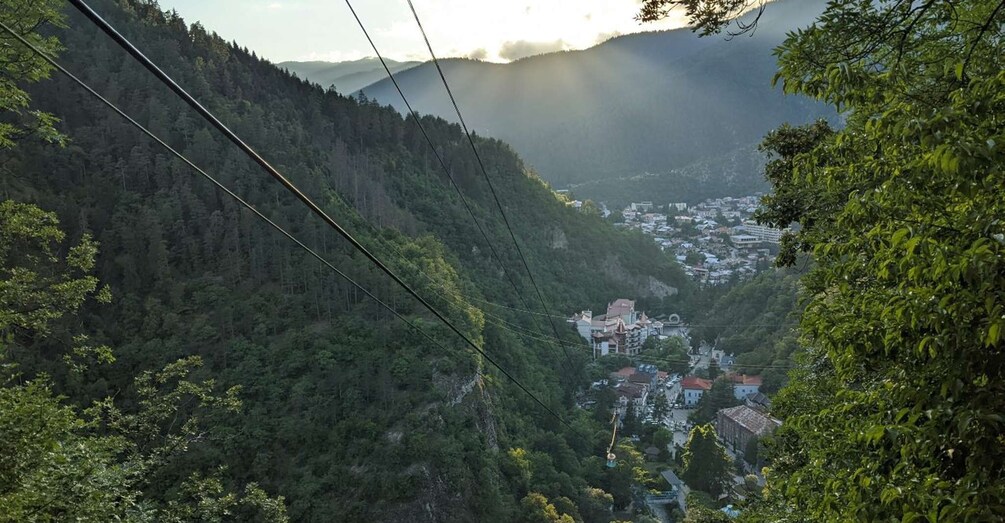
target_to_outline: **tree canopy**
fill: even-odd
[[[681,479],[692,489],[709,493],[715,498],[723,493],[730,477],[730,460],[724,449],[717,440],[714,426],[711,424],[695,425],[691,431],[684,449],[683,460],[684,464]]]
[[[800,223],[799,231],[786,238],[778,262],[792,265],[798,252],[811,252],[816,264],[804,280],[809,300],[800,325],[810,346],[806,367],[775,405],[786,421],[776,439],[776,466],[769,477],[769,489],[794,510],[816,520],[996,520],[1004,514],[1002,470],[1003,388],[1002,343],[1005,240],[1002,236],[1003,81],[1002,3],[989,1],[909,2],[833,1],[815,25],[793,33],[779,49],[779,79],[785,90],[829,102],[844,113],[844,128],[834,130],[824,124],[777,130],[763,144],[774,157],[765,174],[775,188],[758,220],[777,226]]]
[[[833,105],[843,114],[843,126],[836,129],[822,123],[799,128],[782,128],[767,137],[762,147],[772,156],[765,173],[774,187],[757,219],[775,227],[799,223],[798,231],[784,238],[778,263],[791,266],[801,252],[812,254],[814,264],[803,281],[808,302],[800,324],[807,346],[803,367],[776,400],[774,412],[785,420],[771,445],[774,465],[768,476],[768,491],[784,513],[812,520],[993,521],[1005,516],[1005,447],[1003,443],[1005,384],[1002,331],[1005,326],[1005,240],[1001,224],[1005,216],[1002,143],[1005,100],[1004,2],[983,0],[934,2],[844,0],[830,3],[816,24],[793,33],[776,51],[780,68],[777,78],[786,92],[808,96]],[[703,28],[720,29],[737,2],[690,2],[689,16]],[[650,14],[653,8],[681,2],[647,1]]]

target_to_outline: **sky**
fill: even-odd
[[[506,62],[546,52],[587,48],[619,34],[675,28],[684,25],[682,17],[641,25],[633,19],[642,0],[412,0],[438,57],[467,57],[498,62]],[[374,55],[343,0],[159,0],[161,7],[167,10],[174,9],[189,23],[200,22],[208,31],[215,32],[228,41],[234,40],[273,62],[296,60],[348,61]],[[353,5],[383,55],[396,60],[429,60],[428,52],[405,0],[356,0]]]

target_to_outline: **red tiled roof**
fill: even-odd
[[[644,387],[638,384],[632,383],[621,383],[615,389],[615,393],[619,396],[637,398],[641,398],[644,393]]]
[[[712,381],[693,376],[687,376],[682,381],[682,389],[691,389],[710,390],[712,385]]]
[[[728,377],[734,384],[751,385],[762,386],[762,377],[759,375],[750,376],[743,374],[730,374]]]
[[[627,378],[634,374],[637,368],[633,367],[625,367],[621,369],[612,373],[612,376],[616,376],[622,378]]]
[[[630,382],[647,384],[651,383],[652,378],[652,374],[648,374],[639,372],[635,372],[627,378]]]

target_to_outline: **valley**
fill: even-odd
[[[435,19],[427,36],[419,13],[445,13],[442,3],[365,6],[376,41],[397,50],[387,65],[419,113],[407,115],[379,60],[278,62],[221,35],[269,24],[277,33],[252,33],[268,55],[301,39],[346,47],[323,56],[362,56],[357,43],[323,24],[329,5],[280,2],[234,6],[167,0],[8,0],[0,12],[0,521],[512,521],[530,523],[849,521],[997,521],[1005,517],[1002,434],[1005,259],[1003,192],[1002,4],[980,0],[952,3],[774,1],[737,18],[736,4],[714,1],[696,12],[673,0],[644,0],[630,9],[645,24],[680,15],[696,28],[615,35],[577,4],[478,5],[516,23],[503,35],[482,16]],[[182,16],[196,7],[224,15],[219,29]],[[491,37],[512,62],[484,62]],[[422,43],[445,53],[439,64],[421,61]],[[446,78],[471,130],[457,124]],[[577,26],[589,44],[574,51],[568,31]],[[412,14],[424,42],[408,41]]]

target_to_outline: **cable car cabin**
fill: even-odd
[[[613,453],[608,453],[607,456],[607,466],[608,468],[612,468],[616,467],[616,455]]]

